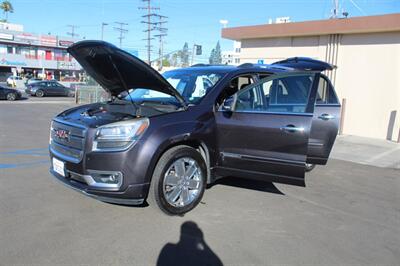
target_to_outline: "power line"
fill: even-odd
[[[114,22],[120,26],[118,27],[114,27],[114,28],[117,32],[118,30],[120,34],[118,38],[119,40],[119,47],[122,48],[122,40],[126,37],[124,36],[128,31],[127,29],[123,29],[125,28],[123,27],[128,25],[128,23],[120,22]]]
[[[73,38],[77,37],[80,35],[75,33],[75,29],[79,27],[76,25],[68,25],[66,26],[71,28],[71,31],[66,33],[68,34],[66,35],[69,35]]]
[[[147,46],[146,44],[147,52],[147,61],[149,65],[151,62],[151,55],[152,49],[151,40],[153,40],[151,32],[155,30],[157,25],[160,25],[152,19],[160,15],[156,13],[153,13],[154,10],[158,10],[161,9],[157,7],[153,7],[151,3],[151,0],[143,0],[141,1],[148,4],[145,6],[139,7],[139,9],[147,11],[147,14],[142,16],[145,20],[140,22],[148,27],[143,32],[147,32],[147,38],[143,39],[143,40],[147,41]]]

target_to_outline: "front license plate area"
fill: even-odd
[[[57,173],[64,177],[65,177],[65,163],[61,161],[56,158],[53,157],[52,162],[53,166],[53,170]]]

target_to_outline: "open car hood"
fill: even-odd
[[[88,74],[100,84],[103,88],[114,96],[118,95],[122,92],[130,89],[141,88],[151,89],[174,96],[185,106],[185,101],[178,91],[155,70],[150,66],[141,60],[109,43],[102,41],[81,41],[70,46],[67,50],[80,64]]]

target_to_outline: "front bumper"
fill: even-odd
[[[110,203],[126,205],[139,205],[143,204],[145,197],[149,188],[149,184],[138,184],[130,185],[123,191],[111,191],[91,189],[90,187],[82,183],[68,177],[64,177],[59,174],[55,172],[50,167],[50,173],[59,181],[66,186],[79,192],[85,195],[101,201]]]

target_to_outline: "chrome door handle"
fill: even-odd
[[[320,119],[325,120],[329,120],[334,118],[334,116],[329,114],[323,113],[325,114],[321,114],[321,115],[317,117]]]
[[[283,131],[289,132],[291,133],[300,132],[304,132],[304,128],[302,127],[297,127],[289,125],[287,126],[279,128]]]

